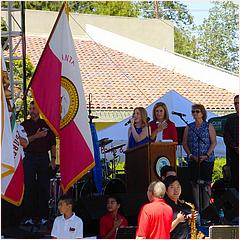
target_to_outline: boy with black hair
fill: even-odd
[[[75,215],[76,214],[72,211],[73,207],[73,201],[71,197],[66,195],[64,195],[59,199],[58,206],[59,211],[62,215],[55,218],[51,234],[52,238],[70,239],[79,238],[83,238],[83,223],[81,219]]]
[[[118,228],[128,226],[128,223],[126,219],[123,215],[119,214],[119,210],[121,206],[120,199],[119,197],[112,195],[111,195],[107,197],[107,202],[106,209],[107,207],[107,212],[105,215],[101,217],[100,222],[100,227],[99,232],[100,238],[111,239],[115,239],[116,237],[117,232]]]
[[[161,180],[164,181],[165,178],[169,176],[176,176],[176,171],[174,167],[172,166],[166,165],[162,167],[160,171],[161,176]]]

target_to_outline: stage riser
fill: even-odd
[[[22,218],[22,206],[18,207],[14,205],[9,203],[6,201],[2,199],[1,200],[1,229],[3,229],[11,227],[15,227],[19,226]]]
[[[106,206],[107,196],[97,196],[89,198],[81,198],[75,205],[75,211],[78,216],[81,217],[84,223],[84,236],[88,236],[95,235],[99,232],[99,221],[102,216],[106,213]],[[125,217],[127,218],[129,225],[136,226],[137,224],[138,215],[142,206],[149,201],[147,199],[146,193],[140,194],[114,194],[120,197],[121,201],[121,208],[120,210]]]
[[[223,225],[219,226],[211,226],[209,229],[209,235],[210,239],[239,239],[239,226],[232,226]]]
[[[182,189],[182,193],[180,197],[180,199],[182,199],[188,202],[194,203],[192,202],[194,202],[193,198],[192,187],[189,180],[189,175],[188,168],[186,167],[177,167],[177,175],[180,180]]]

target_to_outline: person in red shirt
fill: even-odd
[[[101,239],[115,239],[116,237],[117,229],[121,227],[125,227],[128,226],[128,223],[125,217],[124,217],[118,213],[120,206],[120,199],[116,196],[109,196],[107,199],[107,209],[108,213],[101,218],[100,221],[100,228],[99,235]]]
[[[178,142],[177,131],[174,123],[169,120],[169,115],[168,110],[166,104],[162,102],[157,102],[159,103],[156,103],[153,109],[153,121],[150,122],[149,125],[151,129],[151,139],[154,143],[154,141],[167,140],[171,140],[174,142]]]
[[[150,184],[148,188],[147,195],[150,203],[144,205],[141,210],[139,215],[138,222],[138,228],[136,232],[136,238],[157,239],[170,239],[170,234],[171,226],[173,218],[173,212],[171,207],[165,203],[164,197],[166,189],[164,184],[159,181],[155,181]]]

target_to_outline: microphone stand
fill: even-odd
[[[92,99],[92,95],[90,92],[89,97],[89,123],[91,124],[94,122],[92,120],[94,119],[90,117],[91,115],[91,105]]]
[[[150,127],[149,124],[149,117],[147,120],[147,131],[149,140],[148,141],[149,146],[151,143],[151,136],[149,128]]]
[[[148,137],[149,139],[147,145],[148,143],[148,159],[152,159],[150,158],[151,150],[151,136],[149,128],[150,127],[149,124],[149,120],[150,120],[148,117],[147,122],[147,129]],[[150,176],[150,179],[152,179],[152,176]],[[151,174],[151,171],[150,172]]]
[[[92,135],[92,125],[95,126],[95,124],[93,122],[94,116],[91,115],[92,111],[91,109],[92,107],[92,95],[90,92],[89,97],[89,108],[88,110],[89,114],[88,116],[89,120],[89,124],[91,131],[91,137]],[[96,184],[94,180],[94,172],[92,168],[91,172],[90,177],[91,175],[90,179],[90,183],[94,183],[95,187],[96,185]],[[77,189],[76,191],[78,191]],[[93,144],[94,146],[94,143]],[[95,158],[94,159],[95,161]],[[92,195],[92,192],[91,193]],[[78,199],[78,196],[77,197]]]
[[[197,137],[198,148],[197,157],[198,161],[197,166],[197,180],[196,184],[198,185],[199,195],[199,213],[203,212],[202,211],[202,196],[201,187],[205,185],[204,181],[200,179],[201,175],[200,177],[200,142],[201,142],[206,145],[206,143],[195,130],[195,129],[191,127],[189,123],[184,119],[182,115],[178,115],[181,119],[193,132]]]

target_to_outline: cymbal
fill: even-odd
[[[104,138],[98,141],[99,147],[102,147],[112,142],[114,140],[112,140],[108,138]]]
[[[121,148],[127,144],[123,144],[116,146],[109,149],[104,152],[107,153],[111,151],[113,151],[119,148]]]

